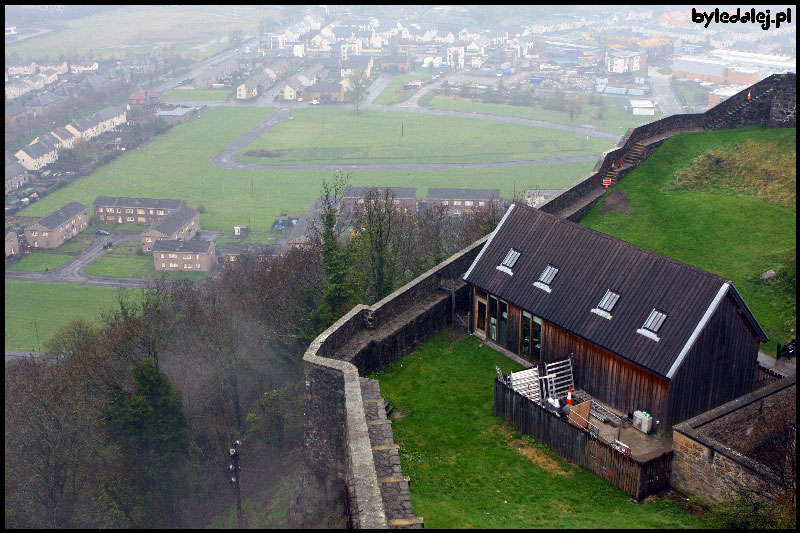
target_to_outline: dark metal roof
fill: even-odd
[[[134,198],[120,197],[115,197],[97,196],[93,203],[93,206],[102,207],[110,206],[123,208],[172,209],[177,209],[186,204],[185,200],[171,199]]]
[[[18,176],[27,172],[27,169],[18,162],[15,161],[5,165],[5,179],[10,180],[17,176]]]
[[[147,231],[158,231],[165,235],[174,235],[181,229],[191,222],[192,219],[200,215],[198,212],[186,206],[184,206],[162,219],[153,223]]]
[[[71,202],[42,218],[35,223],[52,230],[59,227],[81,213],[89,210],[86,206],[77,202]]]
[[[764,343],[767,337],[729,280],[602,233],[520,204],[513,204],[464,277],[466,281],[532,313],[603,348],[634,362],[662,376],[670,377],[693,341],[693,334],[705,324],[707,311],[714,309],[715,299],[730,293]],[[658,332],[659,342],[638,333],[654,308],[668,315]],[[612,311],[610,320],[592,312],[609,289],[621,295]],[[512,247],[520,253],[511,275],[497,269]],[[550,292],[534,286],[548,265],[559,269],[548,286]]]
[[[416,199],[416,188],[398,187],[359,187],[351,186],[346,188],[342,195],[342,198],[365,198],[367,193],[371,189],[376,189],[379,194],[383,194],[384,191],[388,189],[393,194],[395,199],[407,198]]]
[[[429,188],[427,197],[430,199],[437,199],[448,200],[452,199],[457,200],[500,200],[500,189],[469,189],[447,188]]]
[[[158,240],[154,242],[152,249],[153,253],[159,252],[186,253],[193,253],[197,254],[202,253],[207,254],[212,253],[211,249],[214,244],[214,241],[192,240],[188,241],[176,240]]]

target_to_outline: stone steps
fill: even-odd
[[[362,396],[374,463],[388,525],[394,529],[424,528],[424,519],[414,516],[410,495],[410,477],[403,476],[398,445],[394,443],[391,422],[387,417],[387,402],[381,397],[379,383],[375,380],[360,377]]]

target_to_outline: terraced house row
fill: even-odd
[[[108,107],[87,118],[76,120],[47,134],[37,138],[25,147],[17,151],[15,155],[21,165],[27,169],[37,171],[54,162],[58,159],[58,151],[63,148],[73,148],[75,140],[88,140],[127,122],[127,109],[125,105]]]
[[[88,207],[77,202],[71,202],[40,219],[23,230],[29,246],[36,248],[56,248],[82,231],[88,226]]]

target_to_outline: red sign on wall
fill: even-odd
[[[611,182],[611,178],[603,178],[603,184],[605,188],[608,188],[610,186]]]

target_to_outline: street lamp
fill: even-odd
[[[228,473],[230,477],[229,483],[233,484],[236,499],[237,509],[238,528],[243,530],[243,522],[240,489],[240,474],[241,468],[239,465],[240,456],[237,450],[238,447],[241,443],[239,439],[233,442],[233,448],[229,448],[229,453],[232,463],[228,468]]]

